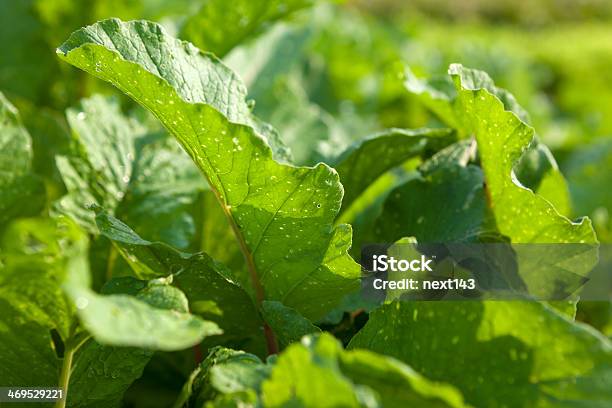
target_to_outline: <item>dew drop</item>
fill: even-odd
[[[83,297],[78,297],[76,300],[76,307],[80,310],[81,310],[85,309],[88,305],[89,302],[87,298]]]

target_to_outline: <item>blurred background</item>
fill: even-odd
[[[441,126],[404,86],[406,67],[418,77],[444,76],[449,64],[455,62],[487,71],[498,85],[511,91],[531,116],[532,124],[543,141],[550,147],[570,185],[571,216],[588,215],[594,220],[601,241],[610,242],[612,195],[608,187],[612,182],[612,2],[604,0],[460,0],[351,0],[328,3],[311,0],[263,0],[260,14],[241,8],[240,2],[135,0],[26,0],[20,1],[0,0],[0,37],[4,41],[0,59],[0,88],[18,108],[34,140],[37,170],[48,177],[48,186],[58,197],[63,191],[51,156],[68,144],[64,110],[95,92],[112,93],[103,84],[59,61],[54,54],[55,48],[76,28],[104,18],[147,19],[158,21],[175,34],[224,59],[246,81],[258,115],[276,127],[300,164],[310,164],[330,157],[355,140],[387,127]]]

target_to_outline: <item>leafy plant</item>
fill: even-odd
[[[12,387],[61,387],[68,396],[55,406],[86,407],[144,406],[457,407],[608,407],[612,400],[612,344],[601,332],[576,320],[576,302],[550,303],[531,301],[405,302],[390,298],[375,306],[360,297],[361,267],[353,260],[362,243],[399,241],[438,242],[586,243],[590,250],[557,254],[548,264],[570,266],[573,273],[584,277],[597,261],[597,237],[589,218],[570,219],[569,190],[588,196],[578,208],[590,213],[605,200],[596,195],[580,160],[570,161],[570,180],[579,180],[569,189],[550,150],[535,133],[527,113],[509,92],[496,86],[487,73],[452,64],[446,77],[425,80],[407,69],[398,88],[377,90],[377,108],[393,100],[401,107],[410,97],[437,118],[437,128],[390,128],[365,138],[349,138],[350,128],[325,95],[319,95],[317,109],[306,93],[317,73],[273,67],[283,44],[297,44],[305,50],[310,33],[272,30],[258,40],[273,50],[252,85],[263,108],[252,105],[244,82],[224,61],[240,65],[246,60],[231,51],[272,23],[312,4],[308,1],[239,2],[236,6],[210,0],[175,31],[202,47],[174,38],[164,27],[150,21],[103,20],[75,31],[56,51],[59,59],[116,88],[122,96],[91,95],[65,111],[64,145],[47,148],[57,179],[36,172],[38,132],[31,136],[14,106],[0,94],[0,347],[0,385]],[[254,114],[258,111],[279,121],[297,150],[295,160],[283,134]],[[276,107],[275,87],[293,92],[290,106]],[[206,24],[229,24],[241,26],[227,35],[206,29]],[[358,69],[375,70],[362,59],[343,81],[365,75]],[[344,89],[337,83],[341,96],[367,99],[360,89]],[[344,65],[336,54],[326,80],[333,78]],[[580,152],[605,162],[606,149]],[[396,106],[381,114],[386,122],[396,115]],[[312,47],[323,54],[332,52],[320,43]],[[365,101],[355,115],[368,116]],[[300,165],[316,158],[324,161],[312,166]],[[519,272],[529,261],[518,256]],[[391,49],[381,60],[396,58]],[[307,123],[295,129],[303,113]],[[300,57],[282,54],[286,61]]]

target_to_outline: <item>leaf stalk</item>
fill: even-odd
[[[59,379],[59,386],[62,390],[62,398],[56,401],[55,408],[65,408],[67,400],[67,394],[70,377],[72,370],[72,365],[73,359],[76,349],[69,346],[67,341],[67,346],[65,350],[64,355],[62,366]]]

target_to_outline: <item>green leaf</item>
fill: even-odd
[[[147,85],[151,89],[161,86],[185,102],[207,104],[222,114],[232,123],[248,125],[255,129],[261,138],[265,139],[272,149],[274,158],[281,160],[288,160],[290,155],[273,128],[252,115],[250,106],[246,100],[247,90],[238,76],[211,54],[201,52],[191,44],[172,38],[157,24],[144,21],[135,21],[124,23],[117,19],[108,19],[77,31],[56,51],[60,57],[71,50],[82,46],[86,49],[94,45],[103,46],[107,49],[106,56],[111,58],[120,56],[127,62],[141,64],[140,76],[154,82]],[[152,106],[160,107],[169,101],[165,100],[166,95],[149,95],[143,100],[135,99],[160,119],[159,114]],[[161,61],[143,57],[151,46],[159,47],[157,55],[152,53],[151,57],[172,54],[178,59],[173,64],[161,66]],[[102,61],[97,61],[90,66],[91,73],[98,77],[102,72]],[[84,69],[80,63],[86,63],[87,59],[80,58],[80,62],[68,61]],[[139,37],[138,42],[132,44],[129,39],[134,36]],[[133,97],[128,88],[124,89],[113,82],[118,87]],[[129,88],[144,85],[131,82]],[[110,80],[112,75],[103,75],[102,79]],[[162,122],[167,129],[169,124]],[[158,82],[161,77],[166,81]],[[180,125],[185,127],[185,121]],[[130,67],[136,71],[135,66]]]
[[[275,301],[263,301],[261,309],[262,317],[272,329],[276,335],[281,347],[286,347],[291,343],[299,341],[302,337],[308,334],[319,333],[322,331],[293,309],[286,307],[282,303]]]
[[[200,244],[195,248],[204,252],[225,265],[234,271],[243,270],[245,267],[245,260],[240,249],[236,244],[236,238],[234,232],[228,222],[223,209],[219,205],[218,200],[213,191],[208,190],[201,193],[198,202],[198,209],[200,210],[196,217],[199,227],[196,234],[196,241]]]
[[[150,134],[137,142],[133,176],[126,196],[117,211],[117,215],[133,226],[137,232],[154,240],[162,241],[179,248],[187,248],[191,246],[197,228],[193,209],[197,204],[198,194],[205,193],[206,185],[195,165],[175,141],[164,132]],[[155,219],[154,223],[149,221]]]
[[[102,296],[84,288],[72,287],[67,290],[77,306],[77,310],[82,326],[100,343],[106,345],[131,346],[149,349],[171,351],[190,347],[200,342],[207,336],[216,335],[222,332],[215,323],[205,321],[186,312],[186,310],[166,309],[168,302],[174,302],[175,296],[184,296],[177,288],[161,286],[152,294],[141,290],[136,297],[128,295],[110,295]]]
[[[206,337],[221,334],[222,330],[213,322],[203,320],[188,313],[188,302],[186,296],[177,288],[170,286],[174,277],[170,276],[151,281],[143,287],[136,282],[126,280],[112,282],[105,289],[111,294],[100,295],[87,288],[82,282],[69,281],[64,288],[76,306],[81,325],[101,344],[115,346],[130,346],[148,349],[170,351],[182,349],[198,344]]]
[[[225,340],[242,341],[260,339],[262,322],[250,296],[242,287],[230,279],[230,272],[221,264],[213,260],[205,254],[188,254],[180,252],[163,243],[146,241],[140,237],[126,225],[99,209],[96,220],[100,233],[112,240],[137,277],[142,278],[150,278],[172,275],[172,284],[183,291],[188,300],[192,313],[217,323],[223,330]],[[128,292],[124,286],[120,292]]]
[[[414,74],[410,68],[406,67],[405,72],[405,80],[404,84],[407,90],[417,96],[418,100],[444,123],[448,126],[455,129],[460,129],[459,123],[456,117],[456,113],[452,104],[453,100],[457,97],[452,81],[449,80],[448,76],[436,76],[429,78],[419,78]]]
[[[473,136],[477,143],[482,170],[486,203],[492,219],[486,216],[483,231],[492,233],[496,231],[510,239],[512,243],[582,243],[591,245],[575,245],[562,250],[556,250],[545,255],[535,254],[534,247],[516,247],[520,273],[532,293],[543,298],[556,295],[553,282],[563,282],[566,288],[575,287],[592,268],[597,260],[596,239],[589,219],[573,222],[561,215],[551,202],[560,205],[561,210],[568,211],[567,195],[564,181],[549,151],[535,139],[533,129],[516,115],[526,116],[514,99],[508,92],[495,87],[491,79],[483,72],[466,69],[458,65],[452,65],[449,71],[456,87],[454,96],[449,99],[458,127],[464,134]],[[445,236],[422,237],[415,231],[409,219],[404,221],[411,229],[397,231],[392,240],[404,235],[415,235],[420,240],[446,240]],[[470,217],[458,217],[458,213],[450,219],[446,219],[444,225],[468,221]],[[401,217],[402,210],[397,204],[395,213]],[[440,191],[441,196],[448,197],[448,192]],[[426,231],[432,231],[425,221]],[[430,202],[435,200],[434,196],[429,196]],[[460,193],[460,197],[470,197]]]
[[[488,90],[483,88],[477,88],[478,82],[473,78],[485,74],[465,69],[458,65],[452,65],[449,70],[457,89],[458,96],[456,102],[462,114],[460,118],[464,128],[474,135],[478,145],[479,154],[486,184],[488,201],[500,233],[510,238],[513,243],[593,243],[597,242],[590,220],[586,217],[574,223],[558,213],[551,203],[544,198],[523,186],[517,181],[513,170],[517,162],[534,137],[534,130],[511,111],[505,110],[502,101]],[[595,245],[579,252],[571,251],[561,253],[557,251],[555,259],[548,259],[547,263],[562,265],[567,262],[572,262],[571,273],[582,277],[589,272],[597,261],[597,249]],[[519,256],[519,263],[523,262],[523,257]]]
[[[487,73],[477,70],[469,69],[465,69],[459,64],[454,64],[448,69],[457,92],[457,98],[454,102],[461,105],[462,91],[457,86],[458,80],[462,89],[475,91],[480,90],[485,90],[490,94],[495,96],[501,103],[504,109],[513,113],[521,121],[526,124],[530,123],[529,115],[518,103],[514,96],[505,89],[497,87]],[[465,118],[462,117],[460,109],[457,113],[459,124],[465,124]],[[469,132],[470,126],[464,126],[465,130]]]
[[[495,87],[489,76],[483,72],[464,68],[459,65],[453,65],[448,69],[456,88],[454,96],[448,99],[457,120],[457,126],[464,135],[472,135],[476,139],[484,180],[486,201],[496,225],[486,227],[485,231],[495,229],[514,243],[582,243],[594,245],[578,245],[547,254],[545,259],[536,258],[532,247],[517,248],[520,273],[535,295],[545,297],[555,294],[554,281],[563,281],[565,287],[571,287],[581,282],[582,278],[590,271],[597,261],[596,238],[588,218],[573,222],[561,215],[551,202],[558,204],[563,211],[568,211],[567,194],[564,181],[550,152],[535,139],[534,131],[525,121],[526,114],[507,91]],[[416,235],[421,242],[422,238],[408,229],[404,234]]]
[[[25,317],[48,328],[57,330],[64,342],[68,339],[70,326],[74,323],[74,307],[64,294],[62,286],[69,278],[68,267],[70,263],[77,259],[84,263],[88,243],[85,235],[75,224],[65,217],[56,218],[38,218],[17,220],[9,225],[0,240],[0,298],[4,299],[20,310]]]
[[[348,208],[359,195],[380,176],[387,171],[398,166],[409,159],[427,152],[438,150],[451,142],[453,133],[447,129],[419,129],[415,130],[391,129],[354,144],[345,151],[337,158],[335,166],[345,189],[345,194],[342,207]]]
[[[134,276],[140,279],[152,279],[166,276],[179,271],[185,266],[181,264],[188,260],[188,256],[163,243],[155,243],[145,240],[135,233],[130,227],[108,214],[101,207],[93,207],[96,213],[95,220],[100,233],[114,242],[118,250],[131,267]]]
[[[266,0],[255,2],[245,0],[235,1],[231,3],[221,0],[210,0],[205,2],[198,12],[188,18],[182,28],[180,37],[189,40],[201,49],[211,52],[220,57],[224,56],[234,47],[255,37],[268,25],[284,18],[298,10],[305,8],[313,4],[315,0]]]
[[[122,114],[117,101],[99,96],[95,96],[81,101],[81,108],[67,110],[67,118],[72,131],[72,145],[71,154],[57,157],[57,165],[68,193],[55,204],[57,210],[72,217],[92,233],[97,233],[92,212],[87,209],[89,205],[96,204],[128,220],[140,232],[165,240],[181,247],[187,247],[192,240],[195,229],[193,218],[189,213],[199,191],[205,186],[195,167],[184,153],[179,150],[178,146],[161,131],[151,130],[141,122]],[[155,223],[148,222],[152,217],[156,219]]]
[[[231,356],[223,361],[223,364],[216,363],[210,370],[210,378],[211,386],[215,388],[218,392],[226,394],[244,391],[251,389],[257,390],[262,382],[268,375],[268,371],[267,367],[261,365],[261,361],[255,356],[239,352],[234,352]]]
[[[354,382],[368,387],[376,391],[383,407],[402,407],[407,406],[430,407],[461,407],[465,406],[461,395],[454,387],[447,384],[430,381],[401,362],[391,358],[382,356],[366,350],[357,349],[340,354],[340,367],[343,373]]]
[[[449,382],[457,386],[471,405],[492,407],[504,406],[511,407],[574,407],[578,406],[601,407],[608,406],[612,400],[612,347],[609,340],[584,325],[577,324],[546,306],[536,302],[397,302],[386,304],[371,314],[368,323],[351,341],[349,348],[365,348],[398,358],[432,380]]]
[[[428,175],[412,179],[394,190],[388,196],[383,209],[375,224],[375,232],[378,242],[394,242],[405,236],[414,236],[420,242],[457,242],[473,240],[487,230],[487,210],[482,172],[478,167],[471,165],[464,167],[455,164],[441,166],[438,170]]]
[[[466,136],[470,134],[470,129],[463,127],[461,110],[457,108],[458,100],[458,92],[451,78],[447,76],[435,77],[427,79],[417,78],[407,67],[405,73],[406,79],[404,85],[408,91],[417,95],[423,104],[427,107],[443,121]],[[461,77],[461,81],[465,88],[473,90],[485,89],[500,100],[506,110],[515,113],[525,124],[530,122],[529,115],[519,104],[513,95],[505,89],[497,87],[487,73],[483,71],[470,69],[463,69],[457,73]],[[454,64],[451,66],[461,66],[458,64]]]
[[[154,351],[125,347],[116,347],[104,346],[92,340],[80,348],[74,360],[68,391],[68,407],[119,407],[126,391],[134,381],[140,378],[145,367],[153,355]]]
[[[336,172],[322,164],[312,168],[301,168],[279,163],[272,158],[272,150],[255,129],[244,124],[255,123],[244,100],[244,87],[235,76],[216,59],[168,36],[159,25],[141,21],[125,23],[116,20],[107,20],[75,32],[58,50],[60,57],[94,75],[112,83],[154,113],[179,141],[205,175],[216,194],[239,240],[258,299],[279,300],[310,318],[321,316],[339,300],[340,295],[356,287],[359,268],[347,254],[351,239],[350,226],[332,227],[341,203],[342,189]]]
[[[304,407],[339,406],[382,406],[456,407],[464,407],[461,395],[450,385],[432,383],[399,361],[364,350],[343,351],[338,341],[328,334],[304,337],[301,344],[293,344],[279,356],[269,378],[262,385],[262,398],[264,406],[288,406],[285,404],[297,404]]]
[[[188,401],[187,407],[201,407],[205,401],[212,401],[215,406],[240,406],[237,402],[248,402],[256,406],[345,407],[378,406],[463,407],[463,398],[454,387],[440,383],[434,383],[426,379],[401,362],[366,350],[344,351],[338,341],[329,334],[304,336],[301,342],[292,344],[276,358],[269,358],[266,365],[254,355],[219,347],[212,350],[206,360],[196,370],[187,382],[180,397],[175,406],[182,406]]]
[[[50,329],[37,322],[25,313],[21,312],[18,307],[8,302],[0,296],[0,361],[0,377],[4,386],[11,387],[22,387],[27,385],[34,387],[53,387],[57,385],[58,360],[51,346],[52,343]]]
[[[522,185],[523,185],[550,202],[561,215],[568,216],[572,213],[568,185],[548,147],[541,143],[536,139],[526,150],[514,169],[516,176]]]
[[[262,388],[262,401],[265,406],[270,407],[296,406],[311,407],[332,407],[336,406],[351,407],[360,407],[359,397],[351,381],[343,376],[338,365],[337,356],[340,348],[338,342],[330,337],[324,336],[313,344],[311,338],[306,338],[306,345],[296,344],[291,346],[278,358],[272,371],[269,379],[264,382]]]
[[[189,312],[188,300],[184,293],[171,285],[173,278],[162,278],[151,281],[136,293],[136,298],[146,303],[155,308],[175,311],[181,313],[185,313]]]
[[[41,211],[45,204],[45,189],[41,180],[32,172],[32,142],[29,134],[23,125],[15,107],[0,92],[0,190],[2,194],[0,198],[0,228],[13,218],[35,215]]]
[[[95,228],[92,215],[87,206],[97,204],[115,210],[125,196],[133,170],[133,161],[135,156],[134,141],[138,134],[144,132],[136,123],[121,115],[118,103],[110,101],[100,96],[95,96],[90,99],[81,100],[81,109],[69,109],[66,114],[74,139],[74,153],[68,157],[62,156],[57,157],[56,162],[67,190],[68,194],[60,199],[58,203],[59,211],[69,215],[91,231]]]
[[[52,218],[26,219],[16,220],[9,225],[0,239],[0,357],[1,363],[0,376],[5,384],[16,386],[39,386],[54,387],[58,385],[58,375],[61,363],[57,357],[67,342],[71,341],[72,329],[76,324],[73,305],[65,295],[61,287],[70,277],[69,269],[75,267],[82,268],[87,272],[86,254],[87,246],[87,237],[73,222],[65,217]]]
[[[570,211],[568,188],[554,158],[546,146],[535,140],[526,148],[522,157],[516,164],[515,172],[519,182],[551,202],[560,214],[568,215]],[[408,90],[418,96],[419,100],[428,108],[443,122],[448,126],[454,128],[463,137],[471,136],[473,131],[463,120],[464,112],[458,97],[458,93],[452,81],[448,76],[425,79],[419,79],[407,68],[405,85]],[[505,110],[510,111],[517,115],[524,123],[529,124],[529,115],[518,103],[512,94],[504,89],[496,87],[492,79],[483,71],[467,69],[462,69],[460,74],[463,85],[470,90],[485,89],[501,101]]]
[[[246,399],[255,402],[260,391],[261,384],[269,375],[271,367],[263,363],[257,356],[243,352],[215,346],[210,352],[208,356],[194,372],[186,385],[185,391],[181,397],[183,404],[189,400],[188,407],[200,407],[207,401],[211,401],[222,406],[226,403],[234,400],[239,401]]]
[[[130,385],[141,376],[144,369],[154,354],[152,350],[130,347],[115,347],[102,345],[92,339],[79,349],[74,360],[70,381],[68,405],[80,407],[99,407],[120,406],[124,394]],[[183,313],[187,311],[187,300],[184,294],[178,290],[162,282],[154,281],[147,282],[128,277],[111,279],[102,289],[103,294],[121,294],[133,296],[151,306],[156,308]]]
[[[427,176],[436,171],[454,167],[456,166],[465,167],[469,164],[475,162],[476,154],[476,144],[474,140],[464,139],[452,144],[441,150],[419,165],[418,170],[423,176]]]

